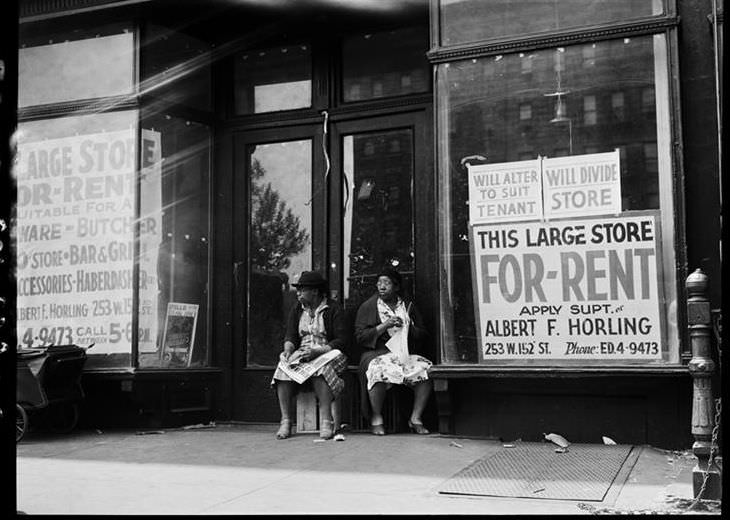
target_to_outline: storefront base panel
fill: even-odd
[[[244,375],[238,383],[239,389],[236,394],[233,420],[256,423],[278,423],[280,419],[279,405],[275,389],[270,386],[273,369],[252,369],[244,371]],[[362,413],[362,397],[357,375],[357,367],[351,366],[341,376],[345,382],[345,388],[341,397],[341,421],[347,425],[351,431],[369,431],[369,423]],[[413,392],[404,387],[396,386],[388,392],[383,410],[386,432],[393,433],[408,431],[407,423],[413,403]],[[436,430],[437,418],[435,401],[431,398],[423,414],[424,420],[432,430]],[[294,402],[292,412],[296,416],[296,406]],[[309,412],[316,415],[316,409]]]
[[[692,382],[689,377],[644,378],[635,376],[630,378],[583,378],[538,380],[511,378],[474,378],[449,380],[452,434],[485,437],[509,441],[520,439],[527,441],[542,441],[544,433],[557,433],[575,443],[601,443],[604,435],[619,444],[647,444],[666,449],[687,449],[692,446],[691,423]]]
[[[170,374],[165,373],[83,374],[82,383],[86,396],[82,404],[79,427],[94,428],[124,427],[149,428],[175,427],[193,424],[206,424],[215,419],[215,393],[219,384],[219,374],[214,372]]]
[[[280,416],[278,401],[275,389],[270,386],[273,369],[248,369],[234,378],[233,415],[234,420],[246,422],[279,422]]]

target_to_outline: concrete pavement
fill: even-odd
[[[299,434],[285,441],[274,440],[275,425],[220,424],[211,426],[161,430],[157,433],[128,430],[102,431],[79,430],[62,436],[31,432],[17,445],[17,510],[29,514],[521,514],[587,514],[599,512],[685,512],[692,497],[691,471],[695,461],[691,453],[669,452],[646,446],[635,448],[602,502],[440,495],[437,490],[442,483],[476,459],[503,449],[500,441],[432,435],[397,434],[378,437],[365,433],[349,433],[345,442],[317,442],[317,434]]]

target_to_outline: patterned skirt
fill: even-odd
[[[297,388],[311,386],[311,377],[322,376],[330,389],[335,400],[341,394],[344,388],[344,381],[339,375],[347,369],[347,358],[342,352],[323,366],[318,369],[307,379],[301,385],[297,385]],[[295,382],[277,365],[271,381],[271,387],[275,386],[276,381],[288,381]],[[305,362],[300,365],[308,365],[309,363]]]
[[[366,371],[367,383],[367,389],[370,390],[376,383],[397,384],[404,384],[408,386],[412,386],[419,382],[424,381],[428,379],[428,370],[432,367],[432,362],[422,356],[413,354],[409,355],[405,361],[401,361],[398,356],[392,353],[387,353],[379,356],[371,360]]]

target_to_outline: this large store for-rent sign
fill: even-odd
[[[59,344],[94,345],[94,353],[127,353],[131,352],[132,324],[133,266],[135,262],[136,144],[135,131],[131,129],[30,142],[20,142],[18,147],[17,260],[17,325],[19,344],[26,347]],[[139,338],[140,352],[156,350],[158,285],[157,280],[157,263],[161,221],[160,134],[145,130],[142,135],[142,190],[146,197],[141,206],[143,215],[139,220],[140,234],[138,250],[140,307]]]
[[[470,198],[470,240],[476,317],[481,355],[484,360],[655,360],[662,358],[662,310],[659,215],[657,211],[621,212],[620,169],[618,152],[474,166],[469,168]]]

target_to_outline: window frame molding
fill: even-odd
[[[427,57],[432,64],[523,51],[529,51],[598,41],[619,38],[655,34],[679,27],[680,17],[673,15],[664,15],[638,19],[630,21],[587,26],[582,28],[544,33],[535,33],[523,36],[480,41],[474,43],[444,46],[436,45],[427,53]],[[438,30],[438,11],[435,12],[436,19],[432,21],[432,37]],[[431,0],[435,3],[439,0]]]

